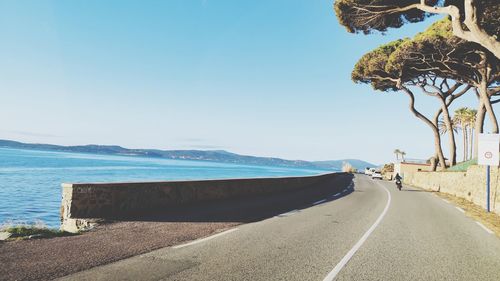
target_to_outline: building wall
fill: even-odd
[[[454,195],[463,198],[483,207],[486,208],[486,171],[484,166],[479,166],[475,165],[469,167],[466,172],[411,172],[405,173],[404,179],[404,183],[429,190],[442,192]],[[490,183],[490,207],[493,212],[500,214],[500,180],[499,175],[500,170],[497,168],[491,168]]]
[[[412,173],[420,171],[431,171],[431,166],[430,164],[426,164],[408,163],[402,162],[404,163],[395,163],[394,174],[398,173],[402,176],[403,176],[408,173]]]

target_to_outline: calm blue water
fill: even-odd
[[[90,182],[108,182],[170,180],[234,178],[253,177],[268,177],[310,175],[325,173],[325,171],[276,167],[239,165],[209,162],[176,160],[121,156],[67,153],[0,148],[0,224],[8,222],[18,222],[29,223],[40,220],[50,227],[59,227],[59,211],[61,199],[61,183]]]

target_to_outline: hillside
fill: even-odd
[[[112,145],[93,145],[71,146],[64,146],[49,144],[41,144],[25,143],[8,140],[0,140],[0,147],[21,149],[44,150],[62,152],[83,153],[102,154],[152,157],[170,159],[186,160],[207,161],[249,165],[272,166],[313,169],[332,170],[331,168],[319,166],[307,161],[297,160],[287,160],[278,158],[241,155],[221,150],[168,150],[146,149],[128,149],[120,146]]]
[[[366,167],[374,167],[375,165],[361,160],[351,159],[312,162],[300,160],[288,160],[279,158],[250,156],[237,154],[222,150],[168,150],[146,149],[130,149],[114,145],[96,145],[64,146],[48,144],[25,143],[8,140],[0,140],[0,147],[20,149],[42,150],[63,152],[120,155],[150,157],[183,160],[209,161],[227,163],[249,165],[288,167],[294,168],[317,169],[328,171],[340,171],[342,167],[342,163],[346,161],[358,169],[363,169]]]

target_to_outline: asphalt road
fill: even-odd
[[[349,188],[339,194],[330,194],[324,197],[327,201],[318,200],[281,215],[260,221],[241,225],[226,232],[187,244],[170,247],[78,273],[64,278],[63,280],[274,280],[461,280],[500,280],[500,239],[486,231],[452,205],[443,201],[431,193],[406,187],[398,192],[393,183],[373,180],[365,176],[356,176]]]

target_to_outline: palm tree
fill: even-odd
[[[407,152],[401,151],[400,152],[402,158],[402,162],[405,162],[405,157],[403,157],[407,154],[405,153]]]
[[[442,116],[438,122],[438,128],[441,135],[446,135],[444,134],[448,133],[448,125],[447,127],[444,121]],[[458,132],[460,128],[459,124],[456,124],[458,123],[454,121],[456,120],[452,120],[452,129],[454,133],[458,133]]]
[[[463,107],[456,110],[455,109],[455,114],[453,118],[453,122],[457,124],[462,132],[463,142],[463,161],[466,161],[468,158],[468,128],[467,130],[468,124],[468,120],[470,117],[469,109],[467,107]]]
[[[398,149],[395,149],[393,153],[396,155],[397,162],[399,160],[399,156],[401,153],[402,152]]]
[[[455,139],[454,135],[457,134],[460,128],[459,124],[455,120],[451,119],[448,125],[445,121],[443,117],[441,117],[438,121],[437,126],[440,134],[443,135],[448,134],[450,137],[450,158],[451,162],[450,165],[456,165],[456,150]],[[449,130],[451,127],[451,131]]]
[[[477,110],[472,109],[468,109],[467,120],[467,125],[469,129],[469,145],[470,151],[469,156],[469,160],[472,159],[473,155],[474,134],[477,111]]]

